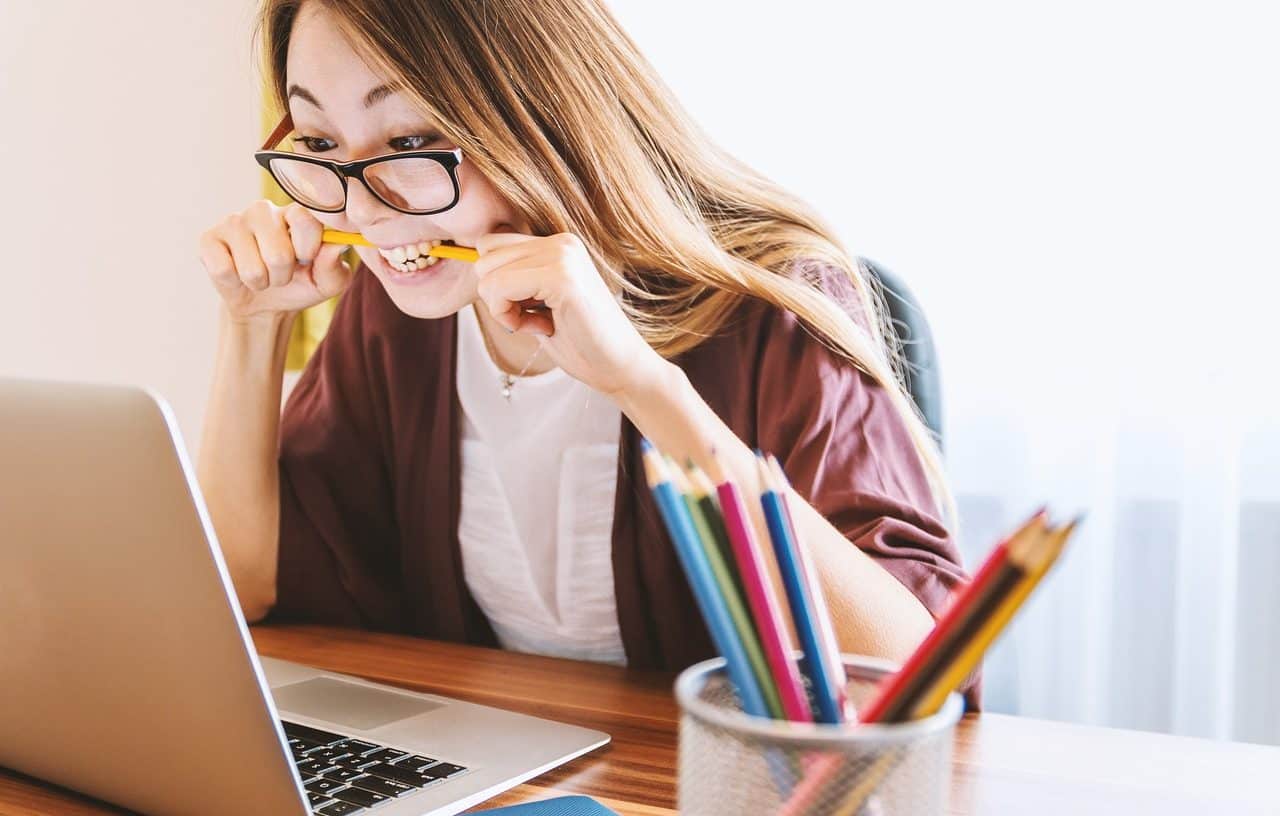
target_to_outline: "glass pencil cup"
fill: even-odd
[[[681,712],[678,761],[678,804],[682,816],[746,816],[750,814],[778,814],[782,816],[937,816],[946,813],[951,780],[952,745],[955,726],[964,710],[960,696],[953,692],[935,715],[908,723],[877,725],[792,723],[744,715],[726,676],[723,657],[690,666],[676,679],[675,692]],[[845,654],[849,698],[856,705],[868,700],[877,682],[896,668],[887,662]]]

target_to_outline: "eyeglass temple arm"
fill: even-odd
[[[283,118],[267,138],[260,150],[270,150],[275,149],[279,142],[283,140],[284,136],[293,129],[293,125],[290,113],[286,113]]]

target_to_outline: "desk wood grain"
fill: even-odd
[[[612,743],[487,802],[483,808],[569,794],[589,794],[625,816],[661,816],[674,813],[677,709],[670,690],[674,676],[389,635],[323,627],[270,625],[251,629],[260,653],[386,683],[559,720],[611,733]],[[1182,738],[987,714],[965,717],[956,733],[951,813],[959,815],[1158,814],[1169,816],[1219,814],[1279,814],[1280,748]],[[15,773],[0,770],[0,814],[20,816],[121,813],[125,812]]]

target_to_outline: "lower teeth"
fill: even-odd
[[[425,271],[435,264],[428,264],[425,266],[420,268],[415,265],[413,266],[401,266],[393,265],[393,269],[395,269],[402,274],[412,274],[421,271]]]

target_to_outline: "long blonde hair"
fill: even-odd
[[[956,510],[936,441],[904,387],[901,352],[880,292],[823,221],[803,202],[714,145],[683,109],[601,0],[262,0],[257,29],[266,33],[265,70],[280,110],[287,110],[285,73],[289,35],[301,4],[315,1],[330,13],[364,59],[394,81],[540,234],[571,232],[579,236],[643,337],[663,356],[671,358],[711,337],[746,298],[757,298],[795,313],[812,334],[883,386],[906,423],[945,522],[954,529]],[[859,303],[837,304],[806,271],[825,266],[846,272]],[[865,327],[846,310],[851,307],[865,318]]]

